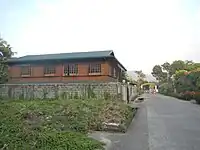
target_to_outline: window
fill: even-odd
[[[94,74],[99,73],[97,74],[101,73],[101,64],[90,64],[89,67],[89,74]]]
[[[64,68],[64,75],[71,75],[78,74],[78,64],[71,64],[69,65],[65,65]]]
[[[116,77],[116,68],[113,68],[113,76]]]
[[[45,66],[44,69],[44,74],[46,75],[55,74],[56,73],[56,69],[55,66]]]
[[[31,66],[29,65],[25,65],[27,66],[21,66],[21,75],[24,76],[30,76],[31,74]]]
[[[109,75],[112,76],[112,67],[110,65],[109,70]]]

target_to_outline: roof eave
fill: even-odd
[[[57,60],[77,60],[86,59],[90,59],[105,58],[109,58],[114,56],[109,56],[111,55],[107,56],[103,56],[91,57],[77,58],[73,58],[63,59],[65,58],[61,59],[45,59],[42,61],[49,61],[52,60],[50,61]],[[32,62],[36,62],[41,60],[23,60],[17,59],[13,60],[11,59],[7,61],[9,62],[7,63],[19,63],[30,62],[28,61]]]
[[[125,70],[123,71],[127,71],[127,69],[117,60],[118,59],[114,57],[119,65]]]

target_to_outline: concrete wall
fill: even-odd
[[[129,98],[129,101],[134,97],[137,95],[137,88],[134,86],[133,85],[121,84],[122,92],[122,100],[127,101]],[[127,92],[128,89],[129,92]]]
[[[135,94],[136,94],[136,88],[133,86],[124,84],[117,82],[110,82],[108,83],[69,83],[65,84],[57,83],[59,84],[54,83],[50,84],[8,84],[0,85],[0,97],[3,99],[55,99],[59,99],[63,98],[70,99],[76,98],[75,99],[81,98],[79,99],[92,98],[97,98],[101,99],[102,98],[106,99],[113,98],[115,99],[127,101],[127,89],[129,89],[129,97],[130,97]]]

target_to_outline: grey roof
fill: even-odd
[[[99,58],[110,57],[114,57],[114,54],[112,50],[109,50],[105,51],[97,51],[81,52],[64,53],[50,54],[34,55],[27,55],[22,57],[14,58],[10,59],[9,62],[17,62],[30,61],[47,60],[65,60],[76,59],[93,58]]]
[[[16,58],[12,58],[7,61],[10,63],[17,63],[31,61],[49,60],[68,60],[79,59],[96,58],[107,58],[112,57],[110,58],[115,58],[121,66],[126,70],[124,66],[116,59],[112,50],[106,50],[104,51],[95,51],[81,52],[63,53],[51,54],[33,55],[28,55],[21,57]]]

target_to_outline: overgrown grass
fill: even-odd
[[[102,143],[96,141],[87,137],[87,133],[92,130],[103,130],[103,122],[113,122],[122,124],[126,122],[127,118],[132,110],[131,108],[124,104],[119,102],[106,100],[96,100],[92,99],[90,100],[61,100],[43,101],[39,100],[29,101],[2,101],[0,104],[0,148],[7,149],[25,150],[28,149],[47,150],[51,149],[53,150],[57,149],[62,150],[62,149],[77,150],[89,150],[102,149]]]

